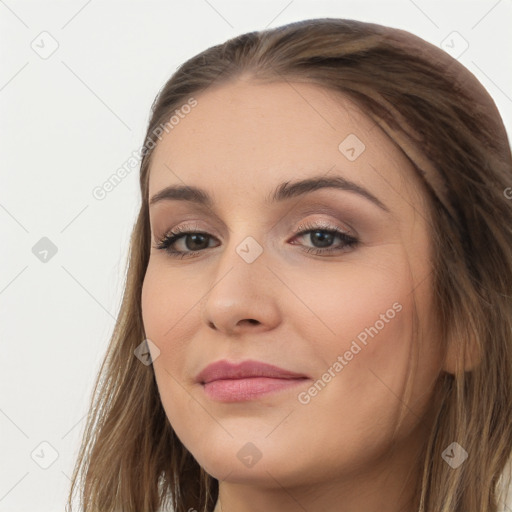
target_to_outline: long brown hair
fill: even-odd
[[[412,36],[417,46],[404,44],[396,35],[404,32],[360,21],[328,18],[302,21],[263,31],[247,33],[205,50],[180,66],[155,98],[143,147],[140,174],[141,208],[132,233],[124,296],[110,344],[91,397],[89,417],[73,475],[68,502],[68,511],[77,486],[83,512],[156,511],[171,506],[177,512],[192,510],[212,512],[218,496],[218,481],[205,472],[175,435],[162,406],[152,366],[143,365],[133,354],[145,337],[141,313],[141,291],[150,252],[150,233],[148,207],[148,180],[152,152],[162,132],[170,130],[169,117],[206,89],[247,75],[253,81],[283,81],[291,79],[319,85],[349,95],[367,112],[406,133],[411,128],[419,134],[423,155],[437,168],[447,190],[444,203],[431,188],[429,200],[432,226],[434,306],[439,322],[442,342],[455,344],[459,358],[455,372],[441,374],[437,383],[438,401],[421,463],[422,477],[417,484],[417,501],[420,512],[498,512],[498,485],[512,449],[512,200],[506,190],[512,191],[512,159],[505,129],[492,99],[480,91],[481,102],[477,104],[469,86],[446,71],[451,67],[435,52],[429,57],[419,49],[429,44]],[[456,471],[440,455],[455,440],[470,456]],[[473,350],[480,354],[479,364],[467,372],[464,357]],[[398,123],[387,107],[391,103],[408,125]],[[451,58],[458,72],[461,65]]]

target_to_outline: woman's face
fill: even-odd
[[[157,143],[150,172],[149,199],[171,186],[188,191],[165,195],[150,205],[152,248],[141,298],[146,335],[161,351],[153,363],[163,407],[176,434],[202,467],[219,480],[278,488],[368,476],[394,464],[409,475],[414,469],[419,444],[426,434],[422,418],[430,402],[432,386],[439,372],[439,345],[431,308],[431,249],[424,188],[407,159],[388,137],[346,97],[311,84],[291,83],[256,84],[241,80],[195,95],[197,104]],[[270,364],[306,377],[294,380],[272,379],[218,380],[216,384],[197,382],[196,377],[207,365],[222,360],[237,363],[251,359]],[[193,233],[177,239],[167,250],[155,248],[161,239],[178,228]],[[402,406],[406,415],[394,438],[396,455],[381,458],[391,444]],[[404,397],[407,370],[414,366],[411,397]],[[413,332],[414,306],[419,318],[419,332]],[[211,203],[197,200],[196,187]]]

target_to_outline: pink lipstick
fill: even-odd
[[[225,360],[221,360],[206,366],[196,377],[196,381],[202,385],[207,396],[213,400],[224,402],[235,402],[251,400],[275,392],[291,388],[303,383],[310,378],[306,375],[294,372],[269,364],[253,360],[248,360],[235,364]]]

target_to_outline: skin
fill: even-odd
[[[161,350],[153,365],[162,403],[175,433],[203,468],[220,482],[220,499],[215,512],[278,510],[282,511],[391,512],[412,510],[412,490],[421,470],[419,452],[430,427],[433,386],[442,368],[441,351],[432,308],[431,248],[425,188],[409,162],[394,143],[347,97],[312,84],[289,82],[258,84],[244,77],[194,96],[198,103],[156,146],[150,171],[149,198],[171,184],[194,185],[205,189],[214,199],[213,210],[185,201],[162,201],[149,207],[153,246],[142,292],[143,319],[147,337]],[[207,364],[222,359],[237,361],[255,359],[312,377],[302,385],[246,402],[222,403],[209,399],[194,378]],[[344,177],[367,189],[389,209],[389,213],[355,192],[326,188],[268,206],[263,201],[280,183],[320,175]],[[377,322],[396,302],[403,308],[360,350],[306,405],[298,400],[350,347],[359,334]],[[176,258],[154,247],[169,230],[192,223],[190,230],[211,235],[194,257]],[[311,234],[293,234],[304,220],[315,225],[322,222],[357,236],[360,244],[346,249],[337,237],[327,247],[341,249],[328,255],[311,255],[302,249],[322,247]],[[337,146],[352,132],[367,146],[356,160],[350,162]],[[235,249],[250,235],[264,251],[253,263],[247,263]],[[250,441],[261,452],[261,460],[247,468],[236,455]],[[183,237],[172,247],[190,253],[198,246]],[[407,369],[413,367],[411,396],[405,397]],[[414,306],[419,317],[419,332],[413,333]],[[406,413],[395,431],[403,404]]]

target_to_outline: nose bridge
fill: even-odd
[[[225,242],[223,250],[218,258],[217,267],[209,290],[203,303],[203,319],[209,326],[215,326],[219,329],[229,331],[236,328],[239,323],[255,323],[271,325],[277,321],[277,303],[273,295],[275,288],[271,285],[272,273],[267,267],[269,259],[263,241],[256,240],[256,236],[261,239],[261,235],[252,236],[256,231],[250,227],[248,223],[238,223],[231,228],[229,240]],[[252,227],[256,223],[250,223]]]
[[[265,264],[268,263],[267,250],[264,246],[264,242],[261,235],[258,241],[255,236],[247,233],[254,232],[253,230],[243,228],[238,230],[232,230],[230,234],[230,239],[226,244],[220,256],[215,281],[218,287],[221,282],[226,280],[239,288],[237,294],[250,296],[253,287],[260,288],[263,283],[267,281],[266,275],[269,271]]]
[[[225,259],[227,265],[239,264],[243,263],[249,266],[247,270],[251,269],[253,264],[259,260],[261,264],[262,257],[266,251],[265,245],[267,239],[265,230],[266,226],[265,221],[261,216],[256,214],[253,208],[250,208],[248,200],[245,205],[237,210],[239,212],[236,216],[232,214],[226,216],[230,221],[228,225],[229,232],[221,259]]]

